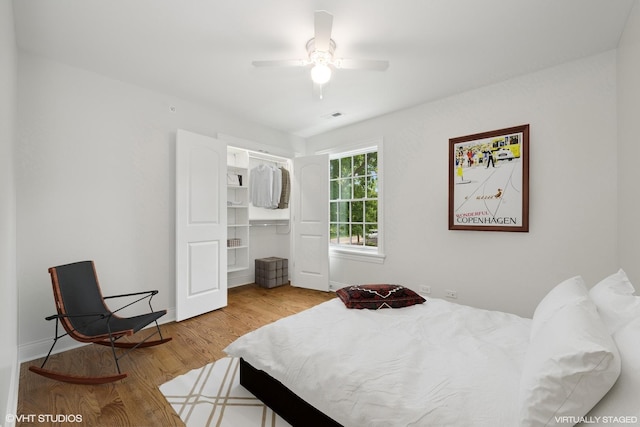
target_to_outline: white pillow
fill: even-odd
[[[640,317],[624,326],[614,334],[613,338],[619,350],[621,359],[621,373],[615,384],[611,389],[589,414],[586,418],[602,420],[604,424],[604,417],[618,416],[623,417],[630,417],[634,424],[640,422],[640,352],[638,348],[640,341]]]
[[[521,427],[566,425],[567,417],[583,417],[605,395],[614,384],[620,373],[620,356],[612,338],[600,318],[593,302],[589,298],[577,300],[571,292],[562,294],[569,303],[562,305],[562,298],[557,298],[554,305],[561,307],[540,325],[537,333],[533,335],[525,358],[519,393]],[[534,314],[533,323],[540,321]],[[545,316],[550,313],[543,310]]]
[[[575,276],[560,283],[553,288],[540,302],[536,308],[533,317],[531,332],[531,338],[533,338],[549,319],[559,311],[563,307],[569,304],[575,304],[581,301],[587,300],[589,297],[584,281],[581,276]]]
[[[622,269],[604,279],[594,286],[589,292],[590,297],[595,303],[602,318],[610,333],[613,334],[626,324],[635,319],[640,317],[640,297],[634,296],[635,290],[624,271]]]

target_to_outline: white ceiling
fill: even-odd
[[[171,95],[224,110],[261,124],[303,137],[309,137],[332,129],[615,48],[635,0],[315,0],[14,0],[17,41],[20,49]],[[337,43],[336,57],[390,60],[390,68],[386,72],[342,70],[335,71],[321,101],[314,97],[308,70],[303,68],[254,69],[251,60],[295,59],[306,57],[305,44],[313,35],[314,10],[326,10],[334,15],[332,38]],[[340,118],[326,118],[333,112],[343,113]]]

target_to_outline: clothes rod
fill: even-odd
[[[250,220],[250,227],[275,227],[276,234],[282,235],[289,234],[291,230],[291,225],[289,219],[281,219],[277,220]]]
[[[254,158],[252,159],[260,160],[273,161],[281,163],[286,163],[290,160],[289,159],[279,156],[261,152],[249,151],[249,158]]]
[[[253,226],[288,226],[289,224],[289,220],[287,219],[282,219],[278,220],[250,220],[250,225]]]

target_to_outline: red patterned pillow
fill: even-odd
[[[390,284],[368,284],[366,285],[354,285],[345,287],[336,291],[337,296],[341,299],[347,308],[366,309],[400,308],[422,303],[426,301],[423,297],[411,290],[400,285]]]

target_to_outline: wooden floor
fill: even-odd
[[[105,385],[76,385],[53,381],[30,372],[27,368],[32,364],[40,365],[43,359],[25,363],[21,366],[17,415],[34,415],[34,422],[17,423],[17,425],[152,426],[180,426],[184,425],[159,391],[158,386],[177,376],[226,356],[223,349],[241,335],[280,318],[296,313],[335,297],[335,293],[327,293],[286,286],[270,289],[262,289],[255,284],[229,289],[228,307],[178,323],[173,322],[161,326],[163,336],[173,337],[172,341],[163,345],[146,349],[138,349],[121,360],[121,369],[130,375],[123,380]],[[116,372],[110,348],[93,345],[89,345],[52,356],[47,364],[47,368],[84,375],[107,375]],[[75,415],[82,416],[82,423],[68,424],[49,422],[40,423],[41,415],[51,418]]]

